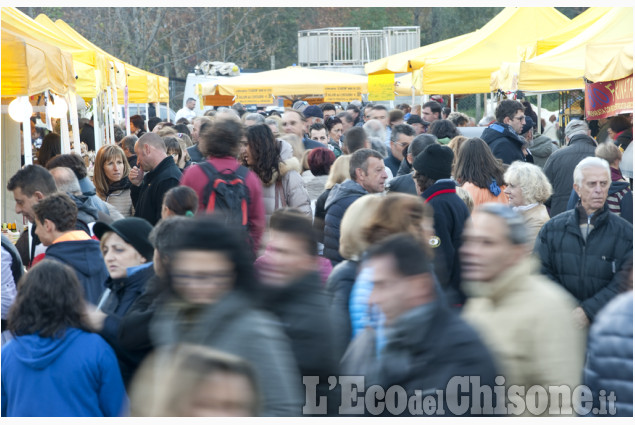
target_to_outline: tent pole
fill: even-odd
[[[50,113],[50,95],[49,90],[45,90],[44,94],[45,98],[45,105],[46,125],[48,130],[52,132],[53,130]]]
[[[451,112],[455,110],[454,107],[455,109],[455,103],[454,94],[451,94],[450,100],[450,104]]]
[[[73,139],[73,146],[75,152],[80,152],[79,148],[80,144],[80,133],[78,121],[77,107],[76,96],[73,91],[69,91],[66,96],[68,101],[71,123]]]
[[[22,123],[23,131],[23,139],[24,149],[25,165],[33,164],[32,139],[30,121],[26,121]],[[29,97],[25,96],[26,101],[29,101]]]
[[[93,118],[94,128],[95,148],[96,152],[102,145],[101,122],[99,98],[99,95],[93,99]]]

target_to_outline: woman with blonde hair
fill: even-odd
[[[331,190],[335,185],[343,182],[350,177],[350,171],[349,171],[351,155],[341,155],[332,163],[324,189],[324,192],[316,199],[313,227],[316,232],[316,235],[320,244],[324,244],[324,221],[326,213],[325,208],[325,204]]]
[[[96,188],[96,192],[100,199],[113,205],[125,218],[133,216],[134,212],[130,192],[131,183],[128,177],[130,170],[130,165],[124,151],[116,145],[108,144],[101,147],[97,153],[93,173],[93,182]]]
[[[553,192],[552,186],[541,168],[533,164],[515,161],[509,167],[505,173],[504,178],[507,185],[505,191],[509,199],[509,206],[516,211],[521,213],[527,225],[530,236],[529,242],[532,247],[539,232],[542,227],[550,218],[544,203],[550,197]]]

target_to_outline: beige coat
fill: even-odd
[[[465,282],[463,287],[469,298],[462,313],[465,319],[474,326],[494,356],[505,378],[505,386],[516,385],[524,386],[527,392],[531,386],[567,385],[572,389],[581,383],[585,351],[586,334],[575,326],[572,316],[576,304],[571,296],[558,285],[537,273],[537,262],[530,257],[506,270],[493,282]],[[517,395],[508,393],[510,402],[519,403]],[[570,406],[570,399],[564,398],[563,409]],[[529,411],[525,410],[522,415],[531,416]],[[548,408],[542,415],[549,415]]]
[[[294,208],[310,217],[312,213],[310,198],[304,185],[304,181],[299,173],[300,168],[300,164],[296,157],[291,157],[279,163],[279,167],[280,173],[275,172],[270,182],[263,182],[263,196],[266,218],[266,222],[268,225],[271,216],[276,209],[280,209],[284,207]],[[276,183],[279,179],[281,183],[281,188],[276,197]]]
[[[121,213],[124,218],[133,216],[134,214],[133,206],[130,193],[130,189],[125,189],[114,192],[106,197],[105,201],[113,206]]]
[[[533,246],[540,230],[546,222],[550,220],[550,218],[546,208],[543,204],[539,204],[534,207],[530,209],[525,211],[521,211],[527,225],[529,235],[528,235],[531,246]]]

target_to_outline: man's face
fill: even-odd
[[[293,112],[285,112],[282,116],[282,124],[283,130],[285,134],[294,134],[301,139],[303,139],[306,127],[305,122],[303,122],[298,114]]]
[[[137,164],[139,168],[140,168],[145,172],[153,171],[151,170],[155,167],[149,162],[150,147],[147,143],[141,146],[138,141],[135,144],[135,153],[137,156]]]
[[[388,176],[382,159],[371,157],[367,161],[367,173],[362,169],[357,169],[357,182],[370,193],[380,193],[384,191],[385,186],[385,182]]]
[[[51,223],[45,220],[45,223],[40,222],[36,217],[34,221],[36,226],[35,231],[36,234],[44,246],[51,246],[54,240],[54,237],[50,231]]]
[[[463,235],[463,243],[460,249],[460,254],[462,270],[462,277],[467,281],[489,282],[495,279],[508,268],[519,261],[524,256],[525,246],[512,244],[508,237],[508,227],[503,219],[488,213],[475,212],[467,222]]]
[[[191,110],[195,110],[194,109],[196,105],[196,101],[192,100],[186,102],[186,107]]]
[[[236,279],[235,266],[224,252],[216,251],[203,251],[187,250],[178,252],[175,256],[170,275],[174,289],[183,299],[192,304],[214,304],[224,295],[233,289]]]
[[[399,134],[397,140],[390,142],[391,152],[394,157],[400,161],[404,160],[403,150],[408,147],[414,138],[414,136],[410,136],[403,134]]]
[[[353,122],[349,122],[344,118],[342,118],[343,133],[345,133],[350,129],[353,127]]]
[[[284,286],[289,284],[316,269],[316,262],[314,257],[309,254],[305,241],[292,234],[275,230],[271,230],[269,243],[267,245],[267,251],[270,261],[265,280],[268,284]]]
[[[422,124],[418,123],[413,123],[411,126],[414,128],[416,136],[417,135],[419,135],[425,132],[425,128]]]
[[[517,134],[520,134],[525,123],[525,118],[524,111],[522,110],[517,110],[513,118],[505,117],[504,122],[506,124],[510,125],[514,130]]]
[[[431,123],[434,121],[439,119],[439,113],[434,113],[432,112],[430,107],[426,107],[422,109],[422,116],[423,120]]]
[[[35,192],[32,196],[28,196],[22,192],[21,188],[17,187],[13,192],[13,193],[16,204],[15,209],[16,214],[22,214],[29,222],[34,223],[35,221],[35,215],[33,211],[33,206],[38,203],[41,198],[45,197],[39,192]]]
[[[324,120],[331,116],[335,116],[336,115],[336,111],[334,110],[327,110],[323,111]]]
[[[388,126],[388,112],[382,109],[372,109],[369,114],[370,119],[374,119],[380,121],[384,127]]]
[[[598,167],[590,167],[582,170],[583,179],[580,185],[574,184],[574,188],[580,199],[581,203],[588,215],[601,209],[604,205],[606,201],[611,182],[610,176],[605,169]]]
[[[396,269],[395,258],[391,255],[385,255],[372,258],[365,263],[364,266],[370,268],[372,275],[373,288],[369,300],[369,304],[373,304],[378,306],[386,317],[387,325],[392,323],[411,308],[409,304],[410,299],[408,290],[410,282],[399,273]]]
[[[322,129],[318,130],[312,129],[310,132],[310,139],[321,143],[325,145],[329,144],[328,143],[328,138],[326,133],[326,129]]]

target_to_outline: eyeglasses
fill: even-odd
[[[525,115],[518,117],[514,117],[513,120],[523,121],[525,119]]]
[[[180,285],[195,284],[199,285],[204,284],[213,284],[217,286],[224,287],[230,286],[235,275],[233,272],[219,272],[215,273],[198,274],[180,273],[172,273],[171,278],[175,285]]]
[[[403,148],[407,146],[409,146],[409,144],[405,142],[401,142],[395,141],[393,143],[397,144],[398,145]]]

